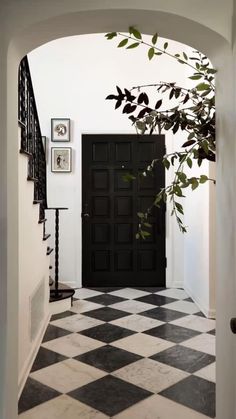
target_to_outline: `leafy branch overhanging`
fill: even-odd
[[[164,131],[172,130],[175,135],[180,129],[187,134],[186,140],[182,146],[183,150],[168,154],[160,161],[154,158],[140,175],[144,177],[151,176],[157,164],[162,163],[167,170],[172,166],[177,166],[173,180],[170,184],[158,191],[151,206],[144,212],[139,212],[139,227],[136,237],[144,239],[151,234],[146,230],[151,226],[149,222],[149,216],[153,207],[159,207],[169,199],[172,207],[171,214],[175,216],[181,232],[187,231],[183,221],[184,209],[180,199],[185,197],[184,189],[190,187],[193,191],[201,184],[214,180],[203,174],[199,177],[193,176],[189,177],[185,172],[186,165],[191,169],[195,159],[199,168],[204,160],[215,161],[215,89],[214,76],[217,71],[211,65],[207,57],[195,50],[189,58],[185,52],[173,54],[169,52],[169,45],[167,41],[160,46],[161,41],[156,32],[151,39],[151,43],[144,41],[142,34],[135,27],[129,27],[129,34],[117,32],[112,32],[105,35],[107,39],[122,38],[118,44],[118,48],[134,49],[142,45],[148,47],[148,56],[149,60],[165,55],[190,68],[194,73],[188,78],[197,82],[193,88],[186,89],[175,82],[160,82],[153,84],[148,84],[132,87],[131,89],[116,87],[117,93],[108,95],[106,99],[116,100],[115,109],[123,107],[122,112],[128,115],[136,129],[137,133],[143,134],[147,133],[152,134],[156,131],[159,135]],[[158,98],[152,106],[147,91],[152,88],[155,89]],[[167,95],[170,107],[163,109],[163,95]],[[128,173],[124,175],[124,180],[129,181],[135,180],[134,176]],[[170,105],[175,100],[175,105]]]

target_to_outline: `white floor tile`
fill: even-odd
[[[215,355],[215,336],[208,334],[201,334],[184,342],[180,345],[185,346],[202,352],[207,353],[211,355]]]
[[[74,359],[68,359],[64,361],[57,363],[45,368],[36,371],[30,374],[31,378],[32,378],[62,393],[67,393],[75,389],[105,376],[106,373],[98,369],[86,364],[80,362]]]
[[[133,288],[125,288],[123,289],[117,290],[110,293],[112,295],[117,296],[128,299],[133,299],[137,298],[150,294],[150,293],[141,290],[137,290]]]
[[[59,327],[72,332],[79,332],[104,323],[105,322],[96,319],[85,316],[81,314],[77,314],[77,315],[70,316],[60,319],[51,322],[52,325]]]
[[[179,300],[162,306],[163,308],[167,308],[173,310],[189,314],[193,314],[199,312],[199,308],[194,303],[182,300]]]
[[[103,294],[102,293],[98,291],[85,288],[80,288],[75,291],[74,297],[77,298],[83,299],[88,298],[99,295]]]
[[[170,288],[168,289],[156,292],[156,294],[172,298],[175,298],[180,300],[185,299],[189,297],[185,291],[181,289]]]
[[[131,313],[135,314],[140,313],[144,311],[152,309],[156,307],[156,306],[151,304],[145,303],[139,301],[131,300],[126,300],[128,301],[123,301],[109,306],[112,308],[113,308]]]
[[[167,365],[145,358],[147,359],[142,359],[123,368],[112,374],[117,377],[147,390],[154,393],[157,393],[175,384],[190,375],[185,372]]]
[[[40,405],[33,408],[24,413],[19,416],[20,419],[108,419],[109,417],[78,401],[66,395],[62,395],[60,396]]]
[[[74,333],[63,337],[52,340],[48,342],[42,344],[42,347],[44,347],[55,352],[59,353],[68,357],[74,357],[94,349],[104,346],[104,343],[79,334]]]
[[[203,378],[209,381],[216,382],[216,363],[213,363],[203,368],[195,373],[193,374],[199,377]]]
[[[117,415],[112,418],[117,419],[179,419],[209,419],[209,418],[193,410],[181,405],[174,402],[166,398],[159,395],[154,395],[146,399],[129,408]]]
[[[162,321],[157,320],[142,316],[140,315],[134,314],[129,316],[109,322],[112,324],[119,326],[138,332],[142,332],[161,325],[164,324]]]
[[[150,336],[145,334],[138,333],[129,337],[118,340],[112,343],[111,345],[145,357],[147,357],[176,345],[165,340]]]
[[[180,326],[194,330],[202,332],[207,332],[215,328],[215,320],[213,320],[198,316],[194,315],[190,315],[173,321],[170,323],[172,324]]]
[[[85,313],[85,312],[97,309],[103,307],[101,304],[99,304],[85,300],[78,300],[73,302],[73,306],[71,307],[70,311],[77,313]]]

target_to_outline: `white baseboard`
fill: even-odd
[[[188,288],[189,287],[184,286],[184,289],[189,296],[190,297],[191,297],[194,302],[198,307],[203,314],[208,318],[211,319],[215,319],[216,317],[216,310],[209,307],[206,307],[199,298],[195,297],[192,293]]]
[[[166,287],[169,288],[183,288],[184,286],[183,282],[181,281],[176,281],[172,282],[166,281]]]
[[[40,332],[35,340],[34,344],[30,353],[26,361],[22,370],[19,374],[18,387],[18,400],[20,397],[23,389],[30,372],[34,361],[42,341],[45,332],[49,322],[51,315],[49,312],[48,314],[45,318],[42,324]]]

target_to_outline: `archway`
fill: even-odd
[[[1,360],[3,369],[1,388],[3,386],[1,405],[1,413],[2,417],[13,419],[16,415],[16,406],[17,390],[16,386],[17,364],[17,357],[15,341],[17,334],[17,272],[18,268],[17,229],[17,155],[18,151],[17,136],[17,125],[12,122],[17,120],[17,70],[20,59],[28,52],[34,48],[50,40],[69,35],[86,33],[105,32],[117,28],[124,30],[131,24],[136,24],[143,32],[152,33],[158,28],[159,33],[165,37],[183,42],[188,38],[188,43],[200,50],[205,52],[220,71],[218,78],[218,117],[220,121],[218,132],[219,143],[218,148],[219,159],[218,164],[217,187],[224,206],[218,201],[218,237],[224,238],[222,246],[218,246],[219,267],[218,272],[218,306],[225,307],[218,319],[218,360],[219,367],[218,372],[220,379],[218,383],[218,412],[219,418],[231,419],[234,413],[234,398],[235,388],[233,364],[233,341],[228,326],[229,319],[233,314],[233,282],[235,269],[234,264],[234,241],[233,232],[235,216],[233,210],[234,182],[231,176],[231,172],[234,162],[233,127],[232,117],[233,101],[232,92],[230,84],[224,85],[224,79],[232,80],[231,57],[229,46],[222,36],[200,23],[174,14],[157,10],[126,10],[121,8],[100,10],[85,10],[68,14],[66,10],[56,17],[51,9],[49,14],[51,18],[47,19],[47,11],[45,7],[41,22],[37,23],[28,16],[25,25],[25,29],[16,34],[11,33],[9,49],[2,52],[5,64],[2,73],[2,83],[5,88],[2,93],[2,107],[7,106],[7,112],[2,121],[3,134],[7,140],[7,168],[6,164],[6,155],[3,148],[2,159],[2,169],[7,177],[7,189],[3,188],[3,199],[4,203],[3,212],[3,219],[7,224],[7,230],[3,229],[3,238],[7,239],[8,246],[7,251],[4,255],[2,268],[7,272],[3,286],[1,310],[1,318],[6,320],[1,332],[2,352]],[[222,278],[228,278],[228,288],[222,286]],[[227,147],[223,147],[223,140],[227,140]],[[228,362],[223,361],[224,357]]]

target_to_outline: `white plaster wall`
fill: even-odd
[[[48,200],[49,206],[68,206],[70,211],[61,213],[60,234],[60,264],[61,280],[77,287],[81,286],[81,133],[136,133],[127,117],[123,115],[121,111],[114,111],[114,104],[104,99],[108,94],[115,91],[116,84],[122,87],[131,87],[135,85],[156,82],[160,80],[173,81],[185,86],[187,82],[186,76],[187,72],[183,66],[166,57],[150,62],[147,58],[147,48],[141,47],[135,51],[122,51],[116,48],[116,42],[108,42],[103,35],[85,35],[61,39],[40,47],[29,54],[29,59],[42,132],[50,139],[50,119],[54,117],[69,117],[72,121],[72,142],[62,144],[50,142],[50,146],[73,146],[73,172],[69,174],[51,173],[50,157],[48,163]],[[169,207],[167,213],[167,255],[168,259],[167,280],[168,286],[183,286],[184,266],[183,236],[179,231],[175,221],[170,215]],[[171,132],[166,132],[167,153],[177,148],[182,144],[184,137],[182,133],[174,138]],[[173,52],[178,52],[188,48],[173,41],[171,48]],[[50,232],[54,230],[54,219],[49,211],[46,218],[50,219],[48,226]],[[169,183],[174,170],[167,172],[167,183]]]
[[[215,241],[214,229],[215,220],[214,213],[215,209],[214,184],[205,183],[193,192],[186,190],[185,223],[190,233],[185,235],[184,246],[184,288],[197,304],[207,317],[215,317],[215,292],[214,288],[215,280],[215,268],[216,262],[213,248]],[[200,168],[194,162],[194,169],[195,175],[199,177],[203,173],[210,177],[215,178],[214,174],[210,173],[210,165],[206,160]],[[188,170],[189,176],[191,176],[190,170]]]
[[[19,341],[18,366],[18,382],[19,394],[22,389],[35,357],[44,331],[49,319],[49,288],[48,284],[49,272],[49,259],[46,255],[47,245],[43,240],[43,228],[42,224],[38,224],[39,214],[39,206],[33,204],[33,195],[34,187],[33,182],[27,181],[27,165],[28,159],[25,155],[19,154],[19,303],[18,307]],[[32,341],[30,333],[31,327],[31,298],[37,290],[42,282],[44,282],[44,293],[45,297],[42,301],[43,307],[43,314],[39,309],[37,316],[39,315],[38,321],[39,323],[37,333]]]

